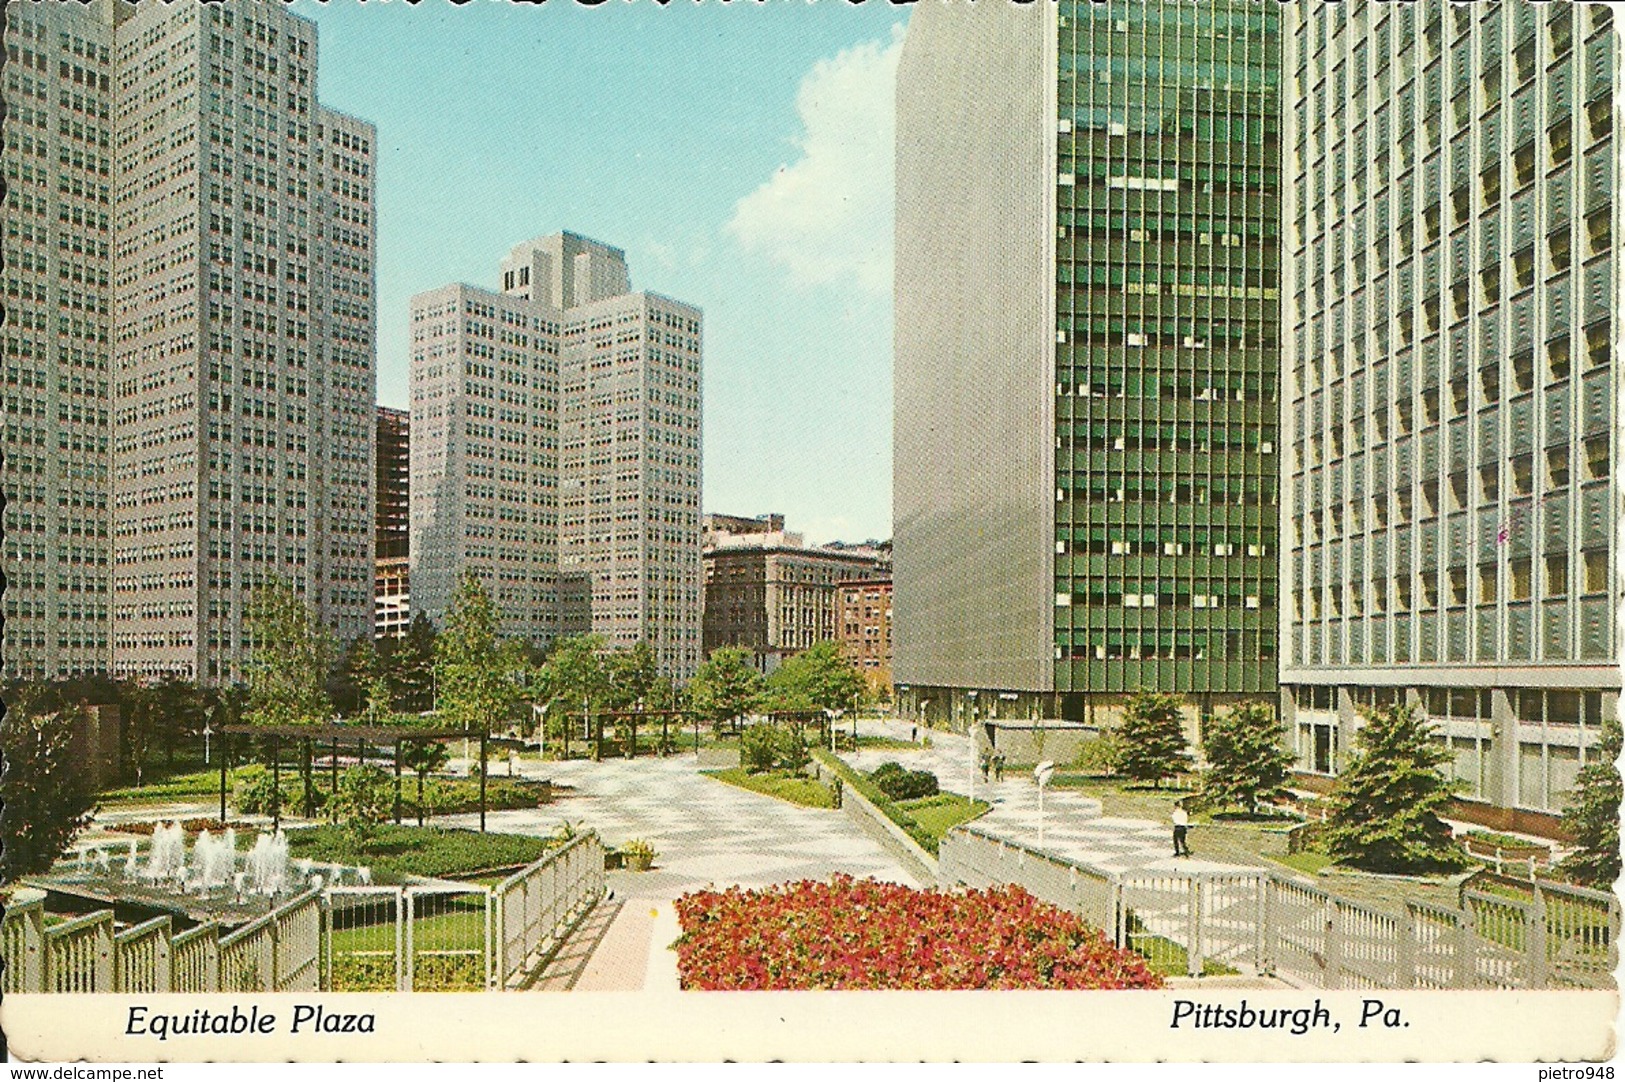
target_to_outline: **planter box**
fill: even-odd
[[[1552,853],[1550,847],[1536,843],[1517,845],[1477,840],[1474,832],[1468,832],[1458,838],[1463,844],[1468,853],[1475,856],[1513,861],[1525,861],[1532,858],[1537,864],[1545,864],[1550,861]]]

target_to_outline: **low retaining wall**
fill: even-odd
[[[844,815],[877,841],[896,858],[926,887],[938,884],[938,861],[912,839],[880,809],[848,783],[841,786],[841,808]]]

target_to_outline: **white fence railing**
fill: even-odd
[[[425,883],[408,886],[332,887],[300,895],[230,932],[213,921],[176,933],[167,915],[119,930],[110,909],[55,923],[46,920],[44,891],[21,887],[9,900],[0,929],[5,964],[0,986],[6,992],[114,992],[469,991],[523,986],[580,919],[605,894],[604,847],[596,834],[586,833],[513,874],[492,890],[473,884]]]
[[[579,917],[604,895],[604,849],[596,833],[580,835],[561,848],[506,879],[494,889],[492,914],[493,976],[497,988],[522,985],[573,926]]]
[[[1128,875],[1109,872],[966,826],[948,832],[939,851],[941,883],[979,887],[1013,882],[1041,899],[1069,909],[1113,936],[1115,942],[1143,954],[1158,971],[1195,976],[1225,968],[1277,975],[1298,984],[1334,989],[1613,988],[1621,920],[1618,902],[1610,894],[1546,881],[1493,891],[1464,889],[1457,909],[1415,902],[1381,910],[1269,870],[1199,871]]]

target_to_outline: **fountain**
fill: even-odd
[[[286,877],[288,858],[288,845],[285,833],[278,829],[273,835],[259,834],[248,856],[254,894],[273,896],[280,892]]]
[[[245,853],[238,851],[237,833],[232,827],[220,832],[201,831],[190,845],[181,821],[154,823],[150,844],[142,847],[132,838],[125,853],[106,843],[87,845],[69,854],[50,872],[30,879],[44,889],[103,904],[126,905],[135,909],[181,914],[193,920],[218,919],[231,924],[257,916],[298,892],[344,881],[346,874],[366,882],[371,879],[368,871],[302,859],[290,861],[288,835],[281,831],[259,833]],[[319,866],[326,874],[314,874]]]

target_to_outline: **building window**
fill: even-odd
[[[1544,594],[1548,597],[1564,597],[1567,593],[1568,558],[1565,554],[1545,557],[1545,573]]]
[[[1606,552],[1587,552],[1583,554],[1584,568],[1584,589],[1587,594],[1607,593],[1609,587],[1608,578],[1608,561]]]
[[[1528,600],[1531,594],[1531,561],[1526,558],[1511,561],[1509,568],[1509,599],[1515,602]]]

